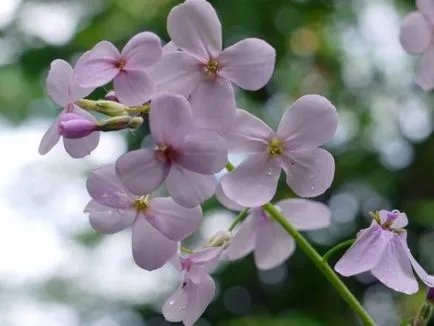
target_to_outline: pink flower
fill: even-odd
[[[276,133],[262,121],[243,110],[237,110],[235,126],[227,135],[229,146],[232,151],[252,154],[230,173],[223,177],[221,183],[223,190],[228,197],[243,207],[259,207],[272,199],[276,191],[278,181],[282,167],[287,176],[286,182],[297,195],[304,197],[313,197],[321,194],[330,187],[333,179],[335,167],[334,160],[331,154],[325,150],[317,147],[328,141],[333,135],[337,127],[337,112],[333,105],[325,98],[317,95],[306,95],[297,100],[290,108],[285,111]]]
[[[80,115],[75,113],[65,113],[60,116],[58,124],[58,128],[59,134],[66,138],[76,139],[85,137],[89,135],[94,131],[98,130],[98,122],[87,119]]]
[[[403,47],[409,54],[416,55],[422,54],[422,58],[420,64],[419,71],[416,78],[416,83],[426,91],[430,90],[434,88],[434,2],[431,0],[417,0],[416,3],[418,10],[410,13],[405,17],[401,25],[400,40]]]
[[[136,35],[130,39],[121,52],[111,43],[107,41],[102,41],[95,45],[90,55],[77,66],[76,69],[79,85],[83,87],[98,87],[106,84],[113,80],[115,93],[118,99],[123,103],[127,105],[140,105],[150,100],[155,91],[155,86],[153,82],[146,72],[146,67],[153,65],[161,59],[161,42],[157,35],[149,32],[143,32]]]
[[[46,132],[41,141],[39,148],[39,153],[43,155],[49,152],[57,143],[61,135],[64,136],[63,141],[65,149],[72,158],[81,158],[91,153],[98,145],[100,136],[100,132],[94,132],[77,134],[73,137],[67,132],[62,131],[62,126],[59,130],[59,123],[64,123],[72,115],[81,117],[82,126],[86,119],[88,126],[96,124],[96,120],[92,115],[76,106],[74,102],[90,94],[94,88],[82,88],[77,85],[76,80],[76,76],[71,66],[63,60],[54,60],[51,64],[50,70],[46,82],[47,92],[54,102],[63,107],[64,109],[58,116],[55,121]],[[85,53],[79,60],[79,62],[87,57],[88,53]],[[64,117],[65,113],[69,116]]]
[[[350,276],[369,271],[380,281],[387,286],[394,290],[408,294],[416,293],[418,289],[418,283],[415,278],[412,269],[413,269],[425,284],[430,287],[434,287],[434,277],[427,274],[411,254],[407,244],[407,232],[403,229],[408,223],[407,215],[396,210],[392,211],[381,210],[377,213],[370,227],[362,230],[358,233],[356,241],[335,265],[335,270],[344,276]]]
[[[201,126],[223,131],[230,126],[235,114],[236,107],[232,82],[244,89],[255,90],[262,88],[270,79],[274,69],[275,59],[275,51],[269,44],[262,40],[254,38],[245,39],[227,48],[222,51],[222,30],[220,21],[213,7],[206,0],[186,0],[185,2],[173,8],[169,14],[167,24],[168,32],[172,40],[166,47],[161,61],[149,70],[159,89],[181,94],[185,96],[189,96],[197,121]]]
[[[166,320],[172,322],[183,322],[185,326],[192,326],[198,320],[213,298],[215,291],[215,283],[209,274],[215,266],[222,251],[222,248],[206,248],[195,252],[187,257],[181,257],[177,256],[172,259],[172,263],[177,269],[183,273],[181,283],[178,289],[167,299],[162,308],[163,315]]]
[[[230,244],[225,253],[229,260],[237,260],[253,252],[255,263],[258,269],[265,270],[271,269],[280,265],[292,255],[295,249],[295,241],[279,224],[274,221],[262,207],[258,207],[250,210],[249,214],[233,237]],[[331,213],[327,206],[321,203],[303,199],[286,199],[275,204],[285,218],[297,229],[303,231],[324,228],[330,225],[331,217]],[[216,196],[222,204],[230,209],[237,210],[243,209],[224,195],[219,187],[216,192]]]
[[[202,214],[200,207],[186,208],[177,204],[170,198],[153,198],[149,195],[144,194],[139,196],[130,193],[116,177],[114,165],[108,165],[93,171],[87,181],[87,188],[92,199],[84,210],[89,213],[90,224],[98,232],[111,234],[122,230],[128,227],[132,227],[132,247],[133,257],[137,265],[147,270],[153,270],[162,266],[176,253],[178,242],[191,235],[200,225]]]
[[[149,117],[151,135],[156,144],[155,148],[146,148],[130,152],[119,158],[116,164],[117,173],[122,181],[129,190],[136,194],[149,193],[156,189],[164,182],[169,193],[176,202],[186,207],[195,207],[214,194],[215,188],[215,178],[213,174],[224,168],[227,160],[227,152],[225,140],[215,132],[210,130],[193,128],[194,122],[192,111],[188,101],[182,96],[166,93],[161,93],[152,99],[152,106]]]

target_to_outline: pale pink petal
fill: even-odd
[[[137,106],[147,102],[151,99],[155,92],[155,86],[151,78],[147,74],[144,70],[123,70],[115,77],[113,83],[117,98],[118,98],[121,103],[132,106]]]
[[[260,39],[254,38],[247,38],[225,49],[217,59],[221,67],[218,74],[230,80],[241,88],[249,90],[257,90],[263,87],[270,79],[274,70],[276,55],[275,49],[266,42]]]
[[[247,218],[242,222],[240,227],[233,237],[229,246],[226,252],[229,260],[236,260],[241,258],[247,255],[253,251],[255,247],[258,232],[263,232],[259,230],[260,215],[259,217],[259,210],[252,210]]]
[[[110,164],[93,170],[87,180],[86,186],[91,197],[100,204],[113,208],[131,208],[133,201],[133,199],[127,191],[116,175],[114,165]]]
[[[134,210],[128,209],[116,209],[104,206],[93,200],[91,200],[86,207],[84,211],[89,214],[90,225],[98,232],[106,234],[110,234],[118,232],[132,225],[137,214]]]
[[[159,161],[156,157],[155,151],[150,149],[141,149],[139,150],[131,151],[121,156],[116,162],[116,172],[119,178],[128,190],[136,194],[141,195],[148,194],[157,189],[163,182],[165,180],[169,170],[169,165]]]
[[[327,206],[319,202],[303,199],[288,199],[277,202],[276,206],[281,210],[281,214],[298,230],[313,230],[328,227],[331,222],[331,212]]]
[[[179,204],[185,207],[191,207],[198,206],[206,200],[213,196],[216,186],[216,178],[212,175],[206,175],[193,172],[182,167],[177,164],[173,164],[168,175],[165,183],[169,193],[174,200]]]
[[[69,99],[71,103],[72,102],[86,97],[91,93],[92,93],[95,88],[96,87],[84,88],[79,86],[78,84],[76,72],[74,69],[73,80],[70,89]],[[81,55],[78,59],[75,66],[76,67],[78,66],[87,60],[88,60],[92,52],[91,51],[87,51]]]
[[[41,155],[45,155],[47,153],[56,145],[59,140],[60,136],[58,129],[58,122],[61,114],[59,114],[59,115],[53,123],[47,130],[43,136],[40,143],[39,148],[38,150]]]
[[[337,272],[344,276],[350,276],[362,273],[370,270],[378,264],[389,242],[393,236],[393,233],[388,231],[383,230],[381,226],[375,224],[366,229],[362,230],[354,244],[350,247],[336,264],[334,268]]]
[[[224,168],[227,161],[227,152],[225,139],[217,133],[211,130],[201,129],[194,129],[188,133],[183,142],[179,147],[180,153],[176,158],[176,162],[183,167],[192,171],[205,174],[211,174],[219,172]]]
[[[207,128],[220,132],[224,132],[230,129],[234,122],[236,114],[236,107],[234,91],[232,86],[228,80],[222,79],[215,80],[205,80],[199,84],[199,85],[192,94],[190,100],[195,120],[195,123],[198,127]]]
[[[167,238],[152,226],[143,216],[139,216],[135,221],[133,225],[132,239],[133,257],[136,264],[140,267],[146,270],[154,270],[163,266],[177,251],[177,242]]]
[[[420,54],[426,51],[430,44],[432,36],[432,29],[429,23],[425,17],[421,13],[416,11],[408,14],[404,19],[401,25],[400,34],[400,41],[403,48],[410,54]]]
[[[106,84],[112,80],[120,71],[117,65],[120,58],[120,53],[113,44],[107,41],[102,41],[97,44],[93,48],[90,55],[88,55],[77,63],[75,67],[75,73],[78,85],[85,88],[92,87],[98,87]]]
[[[173,41],[169,41],[169,42],[165,44],[162,48],[162,50],[163,54],[173,52],[177,52],[181,50],[175,45]]]
[[[177,252],[176,254],[169,259],[169,261],[174,268],[181,272],[182,270],[181,258]],[[178,246],[178,252],[180,249],[179,250],[180,242]]]
[[[287,109],[283,115],[277,130],[277,137],[284,140],[287,151],[300,148],[310,148],[320,146],[329,140],[334,134],[336,130],[338,122],[337,112],[334,106],[324,97],[317,95],[305,95],[293,103],[291,107]]]
[[[169,14],[167,20],[167,27],[169,35],[173,41],[178,47],[204,61],[210,58],[216,58],[222,49],[222,33],[221,24],[215,11],[211,4],[204,0],[188,0],[183,3],[173,8]]]
[[[215,283],[211,276],[206,275],[199,284],[195,284],[190,281],[187,286],[188,298],[188,304],[183,322],[185,326],[193,326],[196,321],[198,320],[212,300],[215,292]],[[191,1],[193,0],[186,0]]]
[[[195,284],[198,284],[208,275],[203,265],[193,264],[188,271],[187,276],[190,281]]]
[[[133,69],[143,69],[147,66],[154,64],[160,60],[162,52],[162,47],[160,38],[156,34],[149,32],[143,32],[137,34],[130,39],[125,46],[121,52],[121,56],[126,62],[124,69],[128,70]]]
[[[396,211],[395,210],[391,212],[386,210],[381,210],[379,211],[380,219],[382,224],[386,223],[389,217],[388,215],[392,213],[392,214],[396,214],[391,224],[390,223],[390,227],[395,229],[404,228],[408,225],[408,219],[406,214],[402,212]]]
[[[418,73],[416,77],[416,82],[423,90],[428,91],[434,89],[434,44],[431,44],[428,50],[424,53],[420,62],[419,63],[419,69]]]
[[[156,64],[148,68],[147,72],[154,82],[159,91],[165,91],[182,95],[186,97],[190,95],[203,79],[202,64],[193,57],[183,52],[177,51],[163,53],[161,60]]]
[[[190,131],[193,125],[193,117],[191,108],[189,103],[183,96],[172,94],[166,92],[162,92],[153,98],[152,103],[152,108],[149,117],[149,123],[152,136],[154,141],[159,144],[171,145],[176,147],[180,145],[189,131]]]
[[[233,127],[228,132],[226,138],[227,138],[229,151],[234,152],[249,153],[266,152],[268,141],[274,137],[274,131],[260,119],[246,111],[241,109],[237,109],[235,121]]]
[[[223,191],[221,185],[221,183],[219,183],[216,189],[215,196],[216,198],[219,202],[221,204],[228,209],[235,211],[239,211],[243,210],[243,207],[235,203],[233,200],[229,199]]]
[[[419,11],[421,12],[430,20],[431,24],[434,24],[434,4],[432,0],[416,0],[416,5]]]
[[[208,248],[200,249],[189,255],[189,260],[195,264],[203,264],[205,265],[213,261],[218,258],[222,251],[223,250],[219,247],[212,247]]]
[[[170,295],[163,305],[162,309],[162,313],[165,319],[170,322],[181,322],[185,318],[187,305],[188,305],[188,288],[184,283],[171,295]]]
[[[65,107],[69,104],[69,100],[70,88],[73,82],[73,70],[71,66],[64,60],[57,59],[51,62],[50,69],[46,81],[46,86],[48,95],[52,98],[54,102],[63,107]]]
[[[168,197],[169,198],[153,198],[149,204],[149,210],[146,214],[148,220],[151,225],[169,239],[177,241],[182,241],[196,231],[200,225],[202,217],[202,212],[200,206],[189,208],[184,207],[176,203],[172,198]]]
[[[405,248],[402,244],[401,241],[397,235],[393,235],[392,239],[388,243],[379,261],[371,271],[374,276],[384,284],[394,290],[408,294],[412,294],[418,291],[418,284],[413,273],[411,264]],[[370,250],[378,250],[375,247]]]
[[[257,269],[266,270],[274,268],[280,265],[292,255],[295,249],[295,241],[282,227],[273,221],[269,220],[268,217],[262,217],[259,222],[254,253],[254,258]]]
[[[244,207],[258,207],[270,201],[276,192],[278,180],[281,172],[281,169],[277,161],[269,158],[267,153],[254,154],[245,160],[231,172],[222,177],[221,183],[223,191],[231,200]]]
[[[328,152],[321,148],[312,148],[314,149],[303,150],[292,152],[286,152],[282,159],[282,168],[284,169],[287,176],[286,181],[288,185],[298,196],[305,197],[315,197],[323,194],[331,185],[334,177],[335,167],[334,157]]]

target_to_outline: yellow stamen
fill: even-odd
[[[273,138],[269,143],[267,149],[270,156],[279,156],[283,154],[284,152],[284,145],[283,141],[277,138]]]
[[[211,78],[215,78],[217,74],[218,68],[219,70],[219,65],[218,61],[214,59],[210,59],[208,63],[204,66],[204,70],[205,76]]]
[[[143,195],[136,198],[133,204],[133,207],[139,212],[145,212],[147,209],[149,205],[149,202],[151,198],[151,195],[149,194],[147,195]]]

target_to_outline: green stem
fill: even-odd
[[[329,250],[323,255],[323,260],[324,262],[328,262],[328,261],[331,256],[345,248],[349,247],[350,246],[354,243],[355,239],[351,239],[340,243]]]
[[[375,326],[375,323],[363,307],[336,274],[326,261],[325,262],[318,253],[304,237],[301,233],[299,233],[275,207],[270,202],[262,206],[278,224],[279,223],[285,230],[289,234],[294,238],[298,245],[312,261],[339,293],[344,300],[345,300],[366,326]]]
[[[238,214],[238,215],[232,223],[229,228],[228,231],[233,231],[234,228],[241,222],[246,218],[249,212],[249,210],[250,209],[246,208]]]

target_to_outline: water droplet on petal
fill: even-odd
[[[315,191],[315,187],[316,186],[312,185],[311,190],[314,191]]]
[[[314,177],[313,173],[312,175],[311,173],[309,176],[310,179],[313,179]]]
[[[265,173],[268,177],[269,176],[273,175],[273,170],[270,168],[268,169],[267,170]]]

